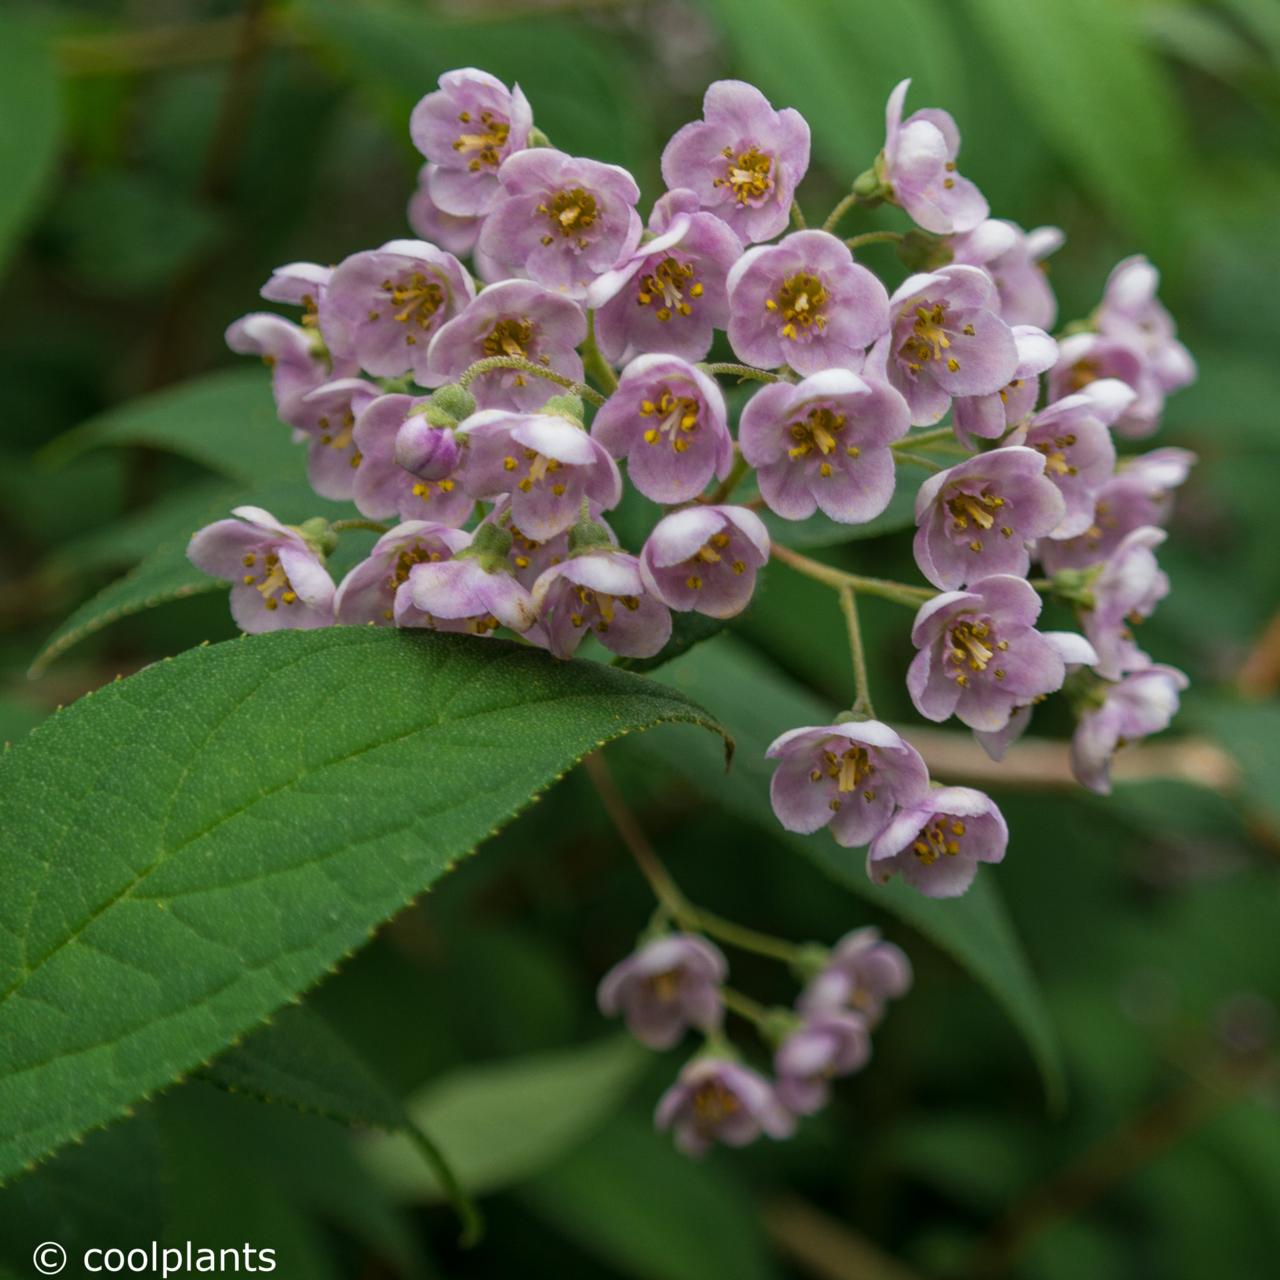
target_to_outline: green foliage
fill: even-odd
[[[525,648],[436,635],[412,636],[373,629],[338,629],[315,633],[279,633],[193,651],[98,692],[48,722],[0,761],[4,813],[2,850],[9,882],[0,947],[0,1110],[23,1121],[0,1148],[0,1174],[11,1174],[207,1058],[317,978],[586,752],[615,736],[669,720],[714,726],[689,700],[621,672],[560,664]],[[351,798],[378,796],[372,811]]]

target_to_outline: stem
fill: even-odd
[[[871,595],[913,607],[933,598],[937,593],[932,589],[899,582],[862,576],[837,569],[805,556],[774,541],[771,545],[771,555],[796,571],[839,590],[847,586],[865,595]]]
[[[702,366],[708,374],[735,376],[739,378],[771,383],[785,380],[778,374],[750,366],[728,362],[708,363]]]
[[[837,203],[823,224],[822,229],[828,232],[833,231],[848,210],[858,203],[860,198],[857,193],[851,191]]]
[[[790,965],[798,962],[805,949],[786,941],[737,924],[695,907],[684,895],[654,851],[638,820],[619,789],[599,750],[584,759],[583,766],[594,786],[611,821],[662,908],[686,931],[705,933],[738,948],[773,958]]]
[[[910,449],[940,441],[950,441],[954,439],[954,428],[949,425],[927,431],[910,434],[892,443],[890,447],[896,449],[905,447]]]
[[[1042,592],[1049,592],[1053,590],[1053,581],[1049,578],[1033,578],[1028,580],[1029,584],[1036,590]]]
[[[846,583],[839,590],[840,601],[847,627],[855,686],[854,712],[876,718],[869,692],[869,683],[865,657],[865,650],[858,615],[854,589]]]
[[[730,472],[713,492],[708,500],[710,504],[719,504],[724,502],[730,497],[750,468],[744,456],[738,451],[735,456]]]
[[[466,389],[476,377],[490,371],[504,369],[518,370],[550,381],[568,390],[599,407],[604,403],[604,396],[585,383],[580,383],[523,357],[503,356],[484,357],[470,366],[459,377],[458,384]]]
[[[895,450],[894,455],[895,463],[916,465],[936,474],[944,469],[941,465],[921,455],[902,450]]]
[[[767,1011],[763,1005],[736,989],[725,986],[720,989],[720,998],[725,1007],[757,1026],[761,1026],[767,1018]]]
[[[798,230],[806,229],[807,223],[798,201],[793,200],[790,213],[791,221],[794,228]]]
[[[588,311],[588,335],[582,350],[584,369],[604,389],[606,396],[614,391],[618,384],[617,375],[599,351],[595,337],[595,315],[593,311]]]
[[[332,522],[330,528],[335,532],[339,533],[350,530],[366,530],[383,535],[389,531],[389,526],[384,523],[360,518],[348,518]]]
[[[478,1207],[459,1183],[451,1167],[441,1151],[427,1134],[415,1124],[409,1123],[402,1130],[411,1140],[430,1167],[445,1196],[459,1218],[462,1228],[459,1245],[468,1249],[478,1243],[484,1233],[483,1220]]]
[[[879,230],[877,231],[869,231],[846,239],[844,243],[852,250],[868,244],[881,243],[901,243],[904,238],[902,233],[888,230]]]

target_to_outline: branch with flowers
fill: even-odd
[[[268,301],[301,308],[299,322],[261,311],[232,324],[228,344],[270,364],[278,414],[307,448],[309,481],[322,497],[354,501],[362,518],[287,526],[259,508],[242,508],[194,536],[188,554],[203,571],[232,580],[231,611],[244,631],[340,625],[414,627],[513,638],[567,661],[580,651],[651,660],[672,652],[672,614],[698,613],[727,623],[744,611],[769,560],[829,587],[847,625],[853,697],[823,725],[776,726],[771,804],[783,828],[866,851],[867,876],[878,885],[897,875],[927,897],[954,898],[1007,852],[1007,823],[988,794],[935,781],[909,739],[876,718],[859,613],[870,600],[913,609],[908,695],[926,721],[958,719],[997,762],[1047,697],[1064,692],[1077,718],[1071,765],[1081,785],[1105,794],[1116,749],[1168,726],[1187,678],[1141,650],[1134,631],[1169,589],[1156,557],[1173,497],[1195,459],[1180,449],[1128,450],[1157,430],[1165,398],[1195,377],[1145,257],[1130,257],[1113,269],[1096,312],[1052,337],[1058,305],[1041,266],[1063,235],[991,218],[986,198],[959,171],[957,125],[940,109],[903,116],[908,80],[891,93],[885,146],[817,230],[810,228],[794,196],[809,164],[809,126],[740,81],[712,84],[700,119],[680,128],[662,154],[665,190],[642,225],[636,181],[619,167],[561,153],[537,130],[525,95],[478,70],[448,72],[412,112],[410,136],[426,158],[408,213],[416,239],[395,239],[329,267],[299,262],[277,269],[261,291]],[[638,949],[603,978],[599,1003],[648,1045],[665,1048],[696,1027],[706,1043],[663,1099],[657,1117],[687,1152],[785,1134],[827,1100],[829,1079],[865,1065],[874,1024],[911,983],[906,955],[863,929],[829,949],[752,931],[691,903],[663,867],[598,756],[586,767],[658,902]],[[904,582],[827,565],[787,545],[787,524],[820,515],[837,526],[860,527],[882,515],[899,487],[915,480],[913,553],[922,581]],[[767,1009],[727,984],[727,961],[712,939],[787,963],[803,986],[793,1010]],[[640,547],[623,548],[608,521],[629,488],[664,509]],[[722,1030],[726,1008],[757,1028],[773,1051],[774,1082],[740,1062]],[[335,585],[325,564],[340,535],[356,527],[381,534],[368,556]],[[839,236],[846,216],[888,204],[915,225]],[[904,269],[888,284],[853,254],[872,244],[891,245]],[[1040,630],[1044,595],[1075,608],[1079,632]]]

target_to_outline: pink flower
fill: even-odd
[[[757,573],[769,558],[770,538],[762,521],[748,508],[732,506],[695,505],[665,516],[650,533],[640,556],[640,571],[647,590],[672,609],[699,612],[718,619],[732,617],[745,608],[753,595]]]

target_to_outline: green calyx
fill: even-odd
[[[931,271],[950,264],[954,257],[953,251],[945,239],[914,228],[904,234],[897,248],[899,258],[907,268],[913,271]]]
[[[790,1008],[776,1006],[767,1010],[758,1027],[759,1033],[770,1047],[777,1048],[785,1039],[802,1025],[803,1019]]]
[[[584,497],[581,513],[578,520],[570,529],[568,539],[568,551],[570,558],[588,554],[604,552],[615,552],[617,548],[609,531],[604,525],[591,519],[587,500]]]
[[[1092,586],[1100,571],[1101,565],[1085,569],[1063,569],[1052,577],[1052,591],[1061,599],[1078,605],[1086,609],[1093,609],[1096,603]]]
[[[842,711],[835,719],[835,724],[858,723],[862,723],[874,718],[870,715],[856,706],[849,710]]]
[[[296,526],[289,526],[298,532],[310,548],[323,559],[331,555],[338,545],[338,536],[327,519],[323,517],[314,517]]]
[[[476,411],[476,401],[467,389],[458,384],[449,384],[438,389],[424,402],[413,409],[412,414],[424,416],[431,427],[443,429],[454,429]]]
[[[582,399],[577,395],[569,393],[555,394],[549,398],[539,412],[544,414],[563,417],[571,421],[580,427],[584,427],[584,408]]]
[[[553,146],[547,134],[535,125],[529,131],[527,146],[530,148],[544,148]]]
[[[801,983],[807,983],[821,972],[830,962],[831,952],[828,947],[815,943],[808,943],[801,946],[791,965],[792,972]]]
[[[491,522],[485,522],[477,528],[470,544],[454,555],[454,559],[475,558],[487,573],[508,572],[507,557],[512,545],[513,537],[509,530]]]
[[[1062,692],[1068,704],[1077,718],[1088,712],[1100,709],[1105,704],[1108,683],[1084,668],[1070,674],[1064,682]]]
[[[891,197],[891,188],[884,178],[884,157],[882,152],[877,158],[873,166],[858,176],[852,185],[852,191],[864,205],[877,203]]]

